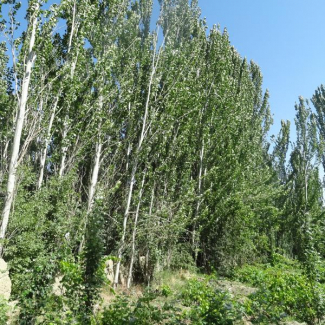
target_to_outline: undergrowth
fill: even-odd
[[[294,261],[278,256],[276,262],[272,264],[247,266],[240,268],[235,271],[233,278],[237,280],[251,285],[257,288],[256,292],[249,296],[245,303],[245,311],[255,323],[262,324],[279,323],[288,317],[311,324],[316,324],[325,316],[325,305],[323,299],[325,291],[325,287],[318,281],[312,281],[298,262]]]
[[[320,324],[325,314],[325,307],[323,299],[325,288],[321,282],[310,280],[299,263],[276,255],[273,263],[264,265],[249,265],[236,269],[233,273],[231,281],[220,278],[216,275],[212,276],[194,274],[185,276],[181,274],[175,275],[164,273],[150,290],[146,290],[141,297],[136,298],[126,295],[117,295],[114,301],[97,317],[96,324],[105,325],[133,324],[137,325],[162,324],[228,325],[237,324],[243,324],[248,321],[254,324],[284,324],[286,320],[292,319],[310,324]],[[230,292],[224,288],[221,283],[238,283],[237,280],[255,288],[254,292],[249,294],[244,298],[234,291]]]

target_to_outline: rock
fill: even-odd
[[[52,290],[53,294],[57,296],[61,296],[65,294],[65,289],[63,285],[62,284],[63,275],[59,275],[55,277],[55,281],[53,285]]]
[[[9,276],[9,272],[7,264],[3,259],[0,259],[0,295],[1,295],[7,300],[9,300],[11,292],[11,281]]]
[[[142,272],[145,273],[146,263],[146,256],[139,256],[139,264]]]
[[[257,291],[257,288],[254,288],[239,282],[233,281],[223,280],[219,280],[217,283],[219,288],[222,290],[226,290],[227,291],[231,294],[239,298],[242,297],[247,297]]]
[[[114,282],[114,262],[111,260],[106,260],[105,263],[105,267],[104,271],[107,279],[111,284]]]
[[[244,318],[241,320],[243,321],[243,325],[253,325],[250,321]]]
[[[124,276],[120,274],[120,279],[119,280],[122,287],[125,287],[126,285],[126,280]]]
[[[119,281],[122,287],[125,287],[126,285],[126,274],[125,276],[126,271],[123,265],[120,266]]]
[[[8,315],[9,319],[7,323],[7,325],[12,324],[18,324],[19,322],[19,317],[20,309],[18,305],[19,301],[17,300],[13,301],[10,301],[8,302],[8,306],[9,308],[7,312],[7,317]]]

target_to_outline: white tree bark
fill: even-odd
[[[60,179],[63,175],[66,167],[67,149],[68,150],[67,144],[65,142],[68,133],[69,115],[67,111],[63,127],[62,142],[63,144],[60,165],[59,175]],[[67,52],[68,56],[71,51],[72,47],[72,41],[75,33],[77,32],[76,17],[77,12],[76,11],[76,0],[74,0],[73,4],[71,29],[69,37],[69,42]],[[73,79],[77,62],[78,54],[77,52],[76,59],[71,63],[70,76],[71,80]]]
[[[0,231],[0,238],[2,241],[5,237],[9,219],[10,212],[14,196],[14,192],[16,183],[16,176],[18,164],[17,164],[19,155],[21,136],[25,118],[26,109],[26,105],[28,97],[29,85],[31,77],[32,69],[35,58],[35,54],[33,50],[35,42],[35,37],[38,19],[38,14],[39,4],[37,3],[34,10],[34,14],[30,21],[31,34],[29,42],[28,54],[24,72],[21,93],[18,106],[18,115],[16,121],[14,138],[12,148],[11,158],[10,162],[7,186],[6,197],[2,214],[2,221]],[[0,243],[0,253],[2,253],[3,243]]]
[[[100,164],[102,149],[102,143],[100,139],[99,139],[96,145],[96,150],[94,162],[94,166],[93,168],[91,182],[89,188],[88,201],[88,205],[87,212],[89,213],[91,212],[93,207],[94,197],[98,180],[98,177],[100,168]]]
[[[129,189],[127,203],[124,215],[123,224],[123,229],[120,244],[118,251],[118,261],[116,267],[114,281],[115,288],[118,284],[121,260],[124,248],[127,225],[132,198],[134,184],[135,180],[135,176],[137,172],[138,162],[138,153],[141,151],[144,140],[148,131],[148,117],[151,94],[152,89],[153,81],[157,68],[162,48],[162,45],[157,55],[156,52],[156,48],[158,39],[156,39],[154,48],[154,52],[152,61],[151,72],[148,85],[148,91],[143,118],[142,128],[136,152],[135,162],[132,170]]]
[[[146,174],[145,172],[143,176],[143,177],[139,194],[139,200],[137,205],[133,228],[132,237],[131,250],[132,248],[131,255],[131,259],[129,268],[129,272],[127,282],[127,288],[130,288],[131,284],[133,271],[133,267],[135,255],[135,244],[137,229],[138,220],[141,203],[143,192]]]
[[[65,169],[67,152],[68,149],[66,144],[64,143],[66,139],[68,131],[68,122],[69,118],[68,115],[66,115],[63,127],[62,140],[63,144],[60,163],[59,177],[61,178],[63,175]]]
[[[88,214],[92,211],[94,200],[94,196],[95,194],[98,181],[98,177],[100,169],[101,161],[102,150],[103,144],[101,140],[101,133],[99,130],[98,140],[96,144],[96,149],[95,153],[94,166],[93,168],[91,182],[89,187],[88,202],[88,209],[87,207]],[[102,96],[100,96],[99,107],[100,113],[102,110],[103,104],[103,100]],[[101,129],[101,126],[99,126],[99,129]]]
[[[149,244],[150,242],[148,237],[147,244],[147,250],[145,260],[145,275],[148,287],[150,283],[150,277],[151,275],[149,269],[149,264],[150,248]],[[155,189],[155,181],[152,187],[151,197],[149,210],[148,221],[150,223],[151,223],[152,213],[154,201]]]
[[[137,170],[137,162],[136,162],[132,170],[132,172],[130,182],[129,190],[126,207],[124,215],[123,224],[123,229],[122,233],[121,242],[118,251],[118,261],[116,267],[114,281],[115,288],[118,284],[122,255],[124,248],[125,240],[127,225],[131,203],[135,179],[135,175]]]
[[[44,145],[41,155],[40,160],[40,170],[38,182],[37,187],[37,189],[40,189],[42,185],[44,174],[45,165],[46,161],[47,152],[47,148],[50,140],[52,127],[56,112],[57,104],[58,106],[59,96],[57,96],[54,104],[50,119],[49,121],[47,133],[45,138]]]
[[[88,199],[87,214],[85,218],[82,236],[78,251],[79,255],[81,253],[84,247],[85,241],[85,234],[87,227],[88,221],[88,217],[92,210],[93,206],[95,193],[98,180],[98,178],[100,167],[101,158],[102,150],[102,143],[99,139],[96,145],[96,150],[93,169],[92,174],[91,181],[89,186],[88,195]]]
[[[7,163],[8,152],[9,144],[9,140],[6,136],[6,140],[4,148],[1,159],[2,159],[1,165],[0,176],[0,183],[2,183],[5,172],[6,173],[8,165],[7,167]]]
[[[2,158],[4,160],[6,160],[8,156],[8,155],[9,139],[6,139],[6,143],[3,151]]]
[[[99,129],[98,140],[96,144],[95,156],[94,161],[91,179],[88,191],[88,200],[87,213],[85,219],[83,232],[81,242],[79,246],[79,251],[78,249],[79,254],[82,252],[85,241],[85,234],[87,227],[88,221],[88,217],[91,212],[93,207],[94,199],[95,194],[98,181],[98,177],[101,163],[102,147],[103,145],[101,139],[101,126],[99,126]],[[103,97],[101,94],[99,97],[99,113],[100,115],[103,107]]]
[[[197,248],[197,240],[196,229],[197,225],[196,225],[199,214],[200,207],[201,203],[201,197],[202,179],[203,169],[203,165],[204,149],[205,151],[204,145],[204,141],[202,141],[202,145],[200,153],[200,166],[199,170],[198,187],[198,197],[196,207],[194,220],[193,224],[192,241],[195,257],[195,261],[197,261],[197,257],[198,253]]]
[[[69,54],[71,50],[73,37],[75,32],[76,24],[75,25],[76,17],[76,0],[74,0],[73,4],[72,17],[71,31],[70,32],[68,48],[67,53]]]

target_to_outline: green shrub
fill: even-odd
[[[258,286],[262,285],[270,272],[279,272],[295,274],[301,274],[302,270],[301,266],[297,261],[289,259],[280,254],[274,253],[272,256],[272,264],[264,264],[246,265],[240,268],[234,270],[232,278],[241,282],[250,284],[254,286]]]
[[[195,270],[195,265],[192,254],[191,253],[191,246],[187,243],[180,243],[182,244],[177,244],[173,249],[171,256],[170,267],[173,270],[181,270],[179,269],[188,270]]]
[[[256,267],[246,267],[237,273],[238,279],[242,281],[250,283],[259,287],[256,293],[251,295],[249,300],[246,303],[246,309],[247,313],[254,317],[258,322],[263,323],[278,322],[288,316],[312,324],[315,320],[324,314],[324,306],[320,299],[321,294],[319,285],[310,281],[306,275],[297,273],[292,273],[276,268],[271,267],[263,269]]]
[[[162,285],[161,288],[161,292],[162,296],[167,297],[171,295],[172,293],[172,292],[171,288],[167,285]]]
[[[182,294],[182,297],[185,305],[191,308],[187,315],[189,319],[193,324],[202,325],[208,324],[229,325],[234,324],[235,321],[241,318],[242,314],[240,304],[234,300],[230,298],[229,294],[220,290],[215,289],[211,283],[211,278],[207,278],[204,280],[190,280],[186,289]]]
[[[234,275],[233,277],[234,279],[244,283],[247,283],[254,286],[258,286],[264,282],[266,276],[265,269],[264,267],[259,265],[257,266],[252,266],[248,265],[244,267],[236,270]]]
[[[0,325],[6,325],[8,321],[9,317],[8,316],[9,307],[7,302],[1,295],[0,298]]]
[[[101,317],[101,325],[123,325],[128,324],[141,325],[164,324],[181,324],[180,322],[176,322],[177,314],[178,310],[174,307],[166,304],[160,307],[154,302],[159,295],[158,292],[147,291],[145,294],[136,301],[132,301],[128,296],[117,296],[109,308],[104,310]]]
[[[317,266],[317,270],[319,275],[319,282],[321,283],[325,283],[325,261],[323,260],[319,262]]]
[[[131,313],[130,302],[127,296],[117,296],[115,300],[111,303],[108,309],[105,309],[102,315],[102,325],[114,325],[112,324],[119,325],[128,324],[130,319],[131,319]]]

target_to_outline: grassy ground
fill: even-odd
[[[210,276],[182,270],[173,272],[167,271],[157,274],[150,288],[152,296],[146,300],[148,296],[148,288],[137,285],[128,290],[119,287],[114,294],[109,288],[104,288],[102,292],[102,310],[115,308],[119,308],[123,303],[120,301],[112,307],[117,297],[123,296],[126,316],[136,320],[134,324],[195,324],[199,325],[212,324],[222,325],[227,324],[242,324],[246,325],[257,324],[285,324],[289,325],[316,324],[317,315],[316,306],[311,306],[314,301],[312,296],[314,289],[297,265],[288,263],[284,265],[270,266],[263,265],[249,266],[236,270],[231,278],[223,278],[216,275]],[[110,317],[115,318],[108,313],[107,320],[103,325],[117,324],[128,324],[114,320],[110,321]],[[149,319],[153,313],[159,314],[155,322]],[[146,314],[146,319],[141,321],[141,313]],[[128,314],[127,308],[133,311]]]

